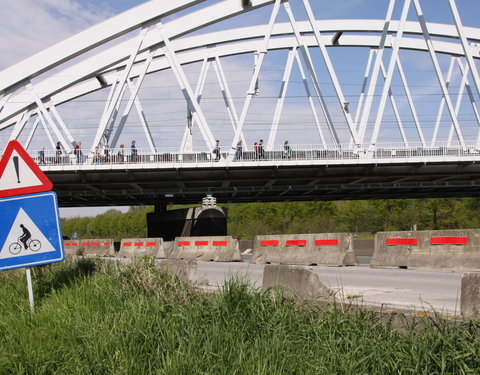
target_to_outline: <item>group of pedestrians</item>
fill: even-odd
[[[260,139],[258,142],[254,142],[253,149],[254,152],[253,157],[256,160],[260,160],[265,159],[264,140]],[[235,150],[234,160],[238,160],[243,159],[243,146],[242,141],[243,140],[239,139],[236,145]],[[289,159],[292,155],[292,149],[289,144],[288,140],[285,140],[283,148],[282,158]],[[213,154],[215,155],[214,161],[220,161],[221,157],[220,141],[217,139],[213,150]]]
[[[112,154],[111,150],[108,144],[105,144],[101,147],[96,145],[91,159],[93,163],[107,163],[111,162],[122,163],[126,161],[125,148],[124,144],[120,145],[116,155]],[[60,164],[64,161],[63,158],[66,153],[60,141],[55,144],[55,153],[53,158],[47,158],[44,146],[38,151],[37,164],[42,165],[50,164]],[[86,159],[84,155],[84,151],[82,148],[82,144],[80,141],[76,143],[72,152],[75,157],[76,164],[81,164],[85,163]],[[130,157],[130,161],[135,162],[139,161],[138,152],[135,140],[132,139]]]
[[[132,140],[130,147],[130,157],[125,155],[125,148],[124,144],[120,144],[117,154],[113,155],[108,144],[101,146],[96,146],[91,159],[93,163],[123,163],[127,161],[134,162],[138,162],[139,158],[136,141]],[[254,142],[253,149],[253,160],[259,160],[265,159],[264,141],[261,138],[258,142]],[[76,142],[73,152],[76,159],[76,164],[83,164],[86,160],[83,151],[81,142]],[[61,164],[64,151],[63,146],[59,140],[55,147],[55,159],[49,159],[49,163]],[[240,160],[244,158],[243,144],[240,138],[236,144],[235,151],[234,160]],[[214,161],[220,161],[222,156],[220,145],[220,140],[217,139],[213,149]],[[283,158],[290,158],[292,154],[292,149],[287,140],[284,143]],[[38,164],[43,165],[47,164],[45,154],[45,149],[43,146],[38,153]]]

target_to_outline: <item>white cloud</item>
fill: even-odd
[[[17,0],[15,1],[3,1],[2,6],[2,22],[0,26],[0,47],[2,51],[0,55],[0,69],[3,69],[44,49],[110,16],[108,12],[90,3],[73,0]]]

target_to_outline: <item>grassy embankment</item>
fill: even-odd
[[[32,316],[29,311],[24,270],[0,272],[0,374],[226,374],[382,374],[480,374],[480,339],[478,335],[479,321],[446,322],[439,319],[405,320],[407,327],[399,328],[386,318],[359,308],[346,308],[336,305],[325,307],[296,303],[279,291],[265,292],[253,290],[243,281],[231,280],[220,293],[206,294],[192,290],[179,281],[157,270],[148,261],[126,266],[87,261],[80,261],[33,268],[37,312]]]

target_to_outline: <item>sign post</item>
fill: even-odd
[[[51,182],[34,161],[17,141],[10,141],[7,146],[0,161],[0,220],[0,271],[5,270],[25,267],[31,312],[34,313],[34,299],[30,266],[32,266],[64,261],[64,254],[62,234],[56,193],[50,191],[53,186]]]
[[[31,276],[31,271],[29,267],[27,267],[26,270],[27,287],[29,295],[30,309],[30,310],[33,315],[34,311],[34,299],[32,283]]]

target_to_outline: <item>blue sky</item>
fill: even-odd
[[[68,37],[116,14],[120,13],[144,2],[140,0],[19,0],[11,1],[3,0],[1,9],[2,21],[0,25],[0,70],[5,68]],[[369,18],[384,19],[388,3],[388,0],[310,0],[317,19],[354,18]],[[351,75],[354,84],[345,86],[347,95],[350,86],[352,96],[357,95],[369,51],[358,52],[358,59],[363,62],[352,67],[351,60],[343,51],[332,52],[332,57],[339,72],[341,83],[349,80]],[[431,73],[426,73],[426,69],[430,63],[428,59],[420,59],[407,52],[401,58],[407,68],[414,72],[418,72],[412,90],[419,94],[424,90],[428,82],[435,79]],[[452,23],[447,0],[420,0],[427,22]],[[464,26],[480,27],[480,0],[457,0],[457,4]],[[275,58],[266,62],[265,67],[270,69],[262,83],[262,92],[271,92],[273,97],[279,88],[269,82],[278,82],[281,78],[284,60],[279,54],[278,60]],[[230,22],[231,27],[237,27],[268,22],[269,8],[258,12],[244,15]],[[239,70],[242,63],[246,62],[245,72],[251,72],[253,61],[246,59],[230,62],[230,69],[240,75]],[[393,19],[399,19],[403,1],[397,0]],[[289,87],[293,94],[302,89],[301,84],[293,82]],[[412,4],[409,16],[410,21],[416,19]],[[299,0],[291,0],[293,10],[298,9]],[[291,100],[289,108],[295,113],[295,103]],[[298,20],[306,17],[300,11],[296,16]],[[285,14],[281,13],[279,21],[286,21]],[[209,0],[204,4],[209,4],[219,0]],[[442,59],[444,70],[447,59]],[[88,215],[93,214],[92,209],[88,209]],[[223,26],[219,25],[211,28],[215,29]],[[296,135],[291,135],[293,143]],[[168,136],[162,132],[161,137]],[[166,0],[149,0],[153,1],[168,1]],[[266,122],[271,120],[266,116]],[[274,64],[279,61],[278,67]],[[258,105],[262,102],[257,100]]]
[[[111,16],[120,13],[145,2],[141,0],[17,0],[13,1],[3,0],[2,5],[2,22],[0,26],[0,45],[2,52],[0,56],[0,70],[43,49]],[[323,0],[310,1],[318,18],[383,18],[388,4],[387,0],[343,0],[339,1]],[[446,0],[423,0],[421,4],[429,22],[448,22],[450,17]],[[480,0],[457,0],[457,5],[462,18],[462,22],[467,26],[480,26]],[[251,15],[245,17],[245,20],[252,19]],[[205,3],[210,3],[217,0],[210,0]],[[165,0],[149,0],[153,1],[167,1]],[[397,16],[401,10],[397,9]],[[257,20],[260,16],[252,18]]]

